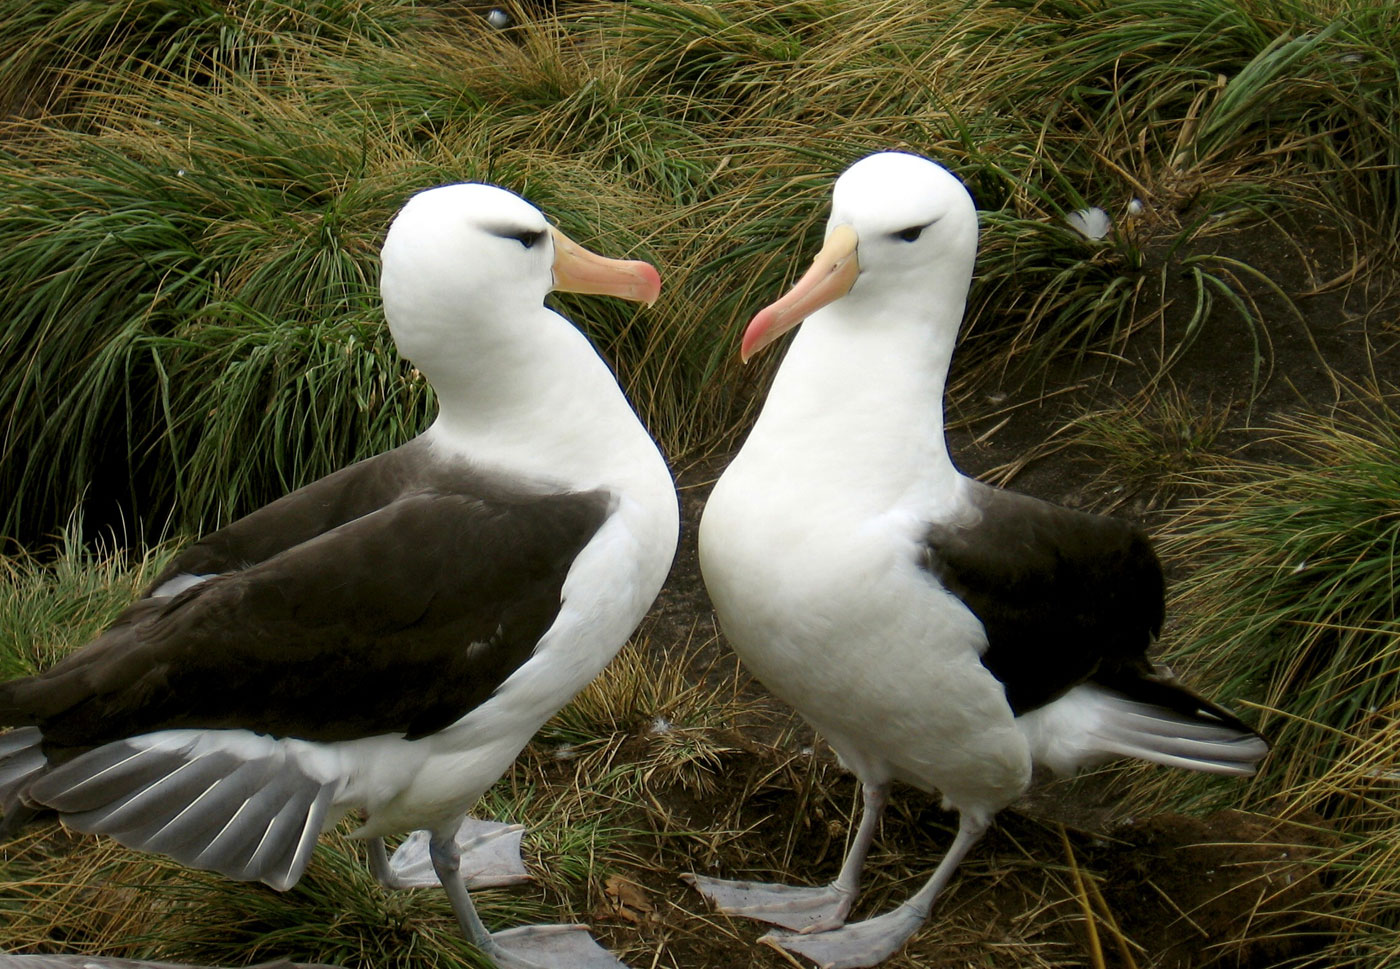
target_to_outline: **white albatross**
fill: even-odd
[[[470,807],[501,776],[540,725],[601,671],[643,618],[670,568],[679,532],[676,495],[668,467],[597,352],[579,330],[544,304],[550,290],[608,294],[649,303],[659,294],[660,278],[648,263],[605,259],[575,245],[524,199],[495,186],[459,183],[418,193],[397,214],[383,245],[381,291],[396,346],[433,383],[440,413],[423,435],[290,494],[192,545],[97,639],[43,674],[0,685],[0,723],[18,728],[0,737],[0,801],[11,829],[40,809],[52,809],[70,827],[171,856],[186,864],[286,890],[301,877],[319,833],[349,811],[361,811],[377,874],[391,882],[380,835],[426,828],[431,863],[467,936],[503,969],[622,966],[579,926],[536,926],[492,934],[480,923],[463,880],[455,834]]]
[[[945,382],[972,274],[978,229],[974,203],[957,178],[930,160],[891,151],[859,160],[836,181],[824,248],[790,293],[757,314],[742,338],[745,359],[801,322],[751,433],[712,491],[698,531],[701,569],[724,633],[751,672],[815,726],[862,784],[864,807],[858,829],[836,881],[820,889],[687,877],[719,910],[797,930],[764,939],[830,968],[871,966],[893,955],[922,924],[957,866],[997,813],[1028,789],[1035,764],[1063,773],[1120,756],[1224,774],[1251,774],[1267,745],[1236,717],[1179,686],[1144,656],[1163,619],[1163,573],[1144,534],[1120,520],[1080,513],[982,484],[960,474],[947,453],[941,413]],[[958,836],[924,886],[905,903],[876,919],[845,925],[892,781],[939,793],[960,818]]]

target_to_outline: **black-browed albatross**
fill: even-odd
[[[644,616],[668,572],[678,537],[678,505],[668,468],[605,364],[580,330],[544,305],[550,290],[605,294],[651,303],[659,293],[660,278],[648,263],[605,259],[571,242],[526,200],[495,186],[459,183],[418,193],[396,215],[383,245],[381,287],[386,317],[398,348],[432,382],[440,412],[428,430],[406,444],[325,477],[208,536],[181,553],[149,589],[94,641],[41,675],[0,685],[0,724],[19,727],[0,738],[0,800],[11,826],[42,807],[57,811],[66,825],[241,879],[286,889],[301,877],[319,833],[347,811],[364,812],[359,837],[427,828],[433,866],[467,935],[502,967],[620,967],[580,926],[528,927],[491,935],[481,924],[460,875],[454,834],[468,809],[507,768],[538,727],[602,670]]]
[[[979,483],[958,472],[946,449],[942,413],[945,381],[972,274],[978,230],[974,202],[956,178],[937,164],[914,155],[887,151],[858,161],[836,181],[824,248],[790,293],[755,315],[742,340],[745,359],[800,323],[750,436],[712,491],[699,528],[699,563],[723,630],[738,655],[767,687],[799,710],[861,781],[864,805],[860,824],[837,879],[821,889],[687,877],[718,909],[796,930],[764,939],[829,967],[871,966],[894,954],[921,925],[955,868],[998,812],[1027,790],[1035,764],[1063,773],[1119,756],[1226,774],[1249,774],[1268,747],[1236,717],[1180,686],[1145,658],[1163,620],[1163,573],[1143,532],[1119,520],[1074,511]],[[888,914],[845,926],[892,780],[939,792],[961,818],[953,846],[918,893]]]

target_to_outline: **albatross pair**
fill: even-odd
[[[862,782],[864,811],[839,875],[828,887],[806,888],[687,877],[719,910],[793,929],[764,939],[826,967],[870,967],[894,954],[926,920],[938,895],[996,813],[1026,792],[1037,764],[1064,773],[1120,756],[1222,774],[1251,774],[1267,745],[1236,717],[1182,687],[1145,657],[1163,621],[1163,572],[1144,534],[1122,521],[1069,510],[978,483],[957,471],[945,446],[942,404],[946,378],[972,275],[978,230],[974,203],[956,177],[925,158],[882,152],[857,162],[836,181],[824,248],[790,293],[756,315],[742,338],[745,360],[800,323],[754,428],[712,492],[699,527],[700,565],[723,630],[739,656],[767,687],[800,711]],[[916,895],[885,915],[845,925],[892,781],[939,793],[961,819],[953,845]]]
[[[47,807],[72,826],[236,877],[288,888],[302,875],[318,834],[345,811],[361,810],[377,873],[392,881],[379,836],[426,828],[430,861],[467,935],[503,969],[619,967],[579,926],[486,931],[463,883],[455,834],[467,810],[507,767],[536,729],[604,666],[647,611],[675,554],[678,514],[673,484],[661,456],[585,337],[542,304],[550,287],[653,301],[660,279],[646,263],[605,261],[572,245],[524,201],[500,189],[465,184],[418,194],[397,217],[382,250],[385,311],[399,349],[433,381],[441,414],[422,437],[301,489],[193,545],[99,638],[43,675],[0,686],[0,724],[23,725],[0,738],[0,801],[8,827]],[[1220,773],[1250,773],[1266,745],[1233,716],[1175,684],[1144,658],[1162,622],[1162,573],[1138,530],[976,484],[953,468],[943,440],[941,396],[972,269],[977,230],[972,200],[948,172],[916,156],[882,153],[858,163],[838,181],[826,246],[795,291],[756,316],[744,337],[745,358],[810,316],[790,348],[754,432],[711,496],[701,525],[701,567],[726,633],[749,667],[820,729],[865,787],[865,812],[839,877],[819,890],[692,879],[721,908],[799,931],[776,941],[827,966],[869,966],[895,952],[926,918],[936,897],[993,815],[1026,790],[1034,763],[1065,771],[1119,755]],[[926,885],[893,913],[843,928],[892,780],[940,791],[961,816],[959,836]]]
[[[20,727],[0,737],[0,806],[11,829],[42,808],[56,811],[67,825],[240,879],[286,889],[302,877],[318,835],[347,811],[361,812],[377,875],[392,882],[380,835],[426,828],[431,863],[467,936],[503,969],[620,968],[581,926],[526,927],[491,935],[477,916],[462,877],[455,835],[467,811],[506,769],[538,728],[604,667],[643,617],[669,571],[678,535],[678,506],[668,467],[586,337],[543,304],[551,288],[654,302],[661,280],[648,263],[603,259],[574,244],[525,201],[499,188],[470,184],[437,188],[412,197],[393,222],[382,252],[382,297],[398,349],[431,380],[441,411],[429,429],[411,442],[314,482],[192,545],[95,641],[41,675],[0,685],[0,724]]]

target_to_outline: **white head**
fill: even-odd
[[[401,353],[430,375],[439,360],[458,357],[479,361],[493,349],[520,341],[520,327],[529,324],[551,290],[606,294],[649,303],[656,299],[661,284],[656,270],[645,262],[606,259],[578,246],[551,225],[537,208],[510,191],[484,184],[462,183],[426,190],[411,197],[392,222],[382,249],[381,292],[388,324]]]
[[[978,232],[975,205],[962,183],[942,166],[919,156],[898,152],[883,152],[865,157],[848,168],[836,181],[825,244],[808,272],[785,296],[758,312],[744,334],[741,353],[744,361],[819,309],[838,300],[870,304],[868,316],[876,320],[890,313],[893,304],[947,307],[955,329],[972,277]]]

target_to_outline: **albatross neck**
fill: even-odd
[[[644,433],[612,373],[585,336],[559,314],[540,306],[538,318],[522,322],[513,340],[482,341],[436,354],[418,364],[434,388],[440,411],[427,436],[435,444],[480,462],[536,474],[543,479],[566,479],[577,485],[611,484],[615,469],[657,461],[655,446]]]
[[[809,482],[809,486],[872,490],[896,494],[936,477],[955,476],[944,437],[943,396],[963,303],[872,306],[844,299],[813,314],[797,330],[745,449],[746,454],[771,454],[783,467],[772,471],[789,480]]]

